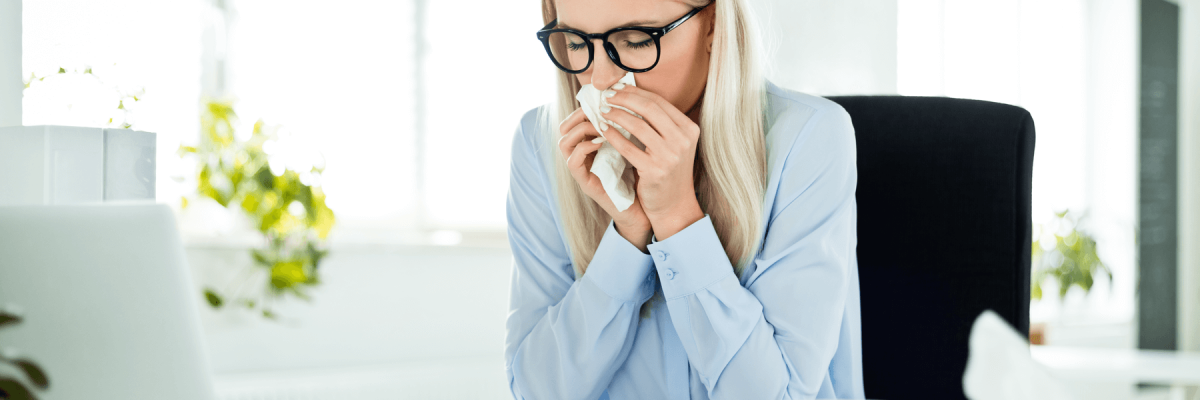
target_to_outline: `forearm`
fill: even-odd
[[[508,371],[511,387],[515,398],[522,399],[554,398],[559,399],[594,399],[602,392],[629,354],[637,328],[639,301],[627,302],[612,298],[585,275],[558,304],[549,307],[514,348]]]
[[[686,201],[669,210],[663,212],[659,214],[646,214],[651,223],[651,230],[655,238],[659,241],[666,239],[705,217],[705,214],[695,199],[690,199],[690,201]]]
[[[645,227],[625,226],[619,223],[614,223],[616,229],[618,233],[641,251],[642,253],[649,254],[647,246],[650,242],[653,231],[649,226]]]
[[[775,272],[771,277],[780,280],[779,284],[772,283],[764,295],[776,304],[787,304],[781,316],[777,310],[775,326],[767,322],[768,311],[757,295],[741,285],[708,217],[704,217],[666,240],[660,240],[650,246],[674,328],[682,343],[690,364],[697,370],[710,398],[780,398],[785,393],[803,398],[814,396],[824,375],[813,370],[828,366],[836,341],[828,344],[826,332],[838,333],[840,319],[826,317],[827,311],[840,318],[840,300],[846,293],[837,291],[840,281],[823,275],[828,271],[807,271],[816,275],[793,278],[787,273]],[[793,365],[774,335],[781,332],[795,340],[789,343],[808,356]],[[803,282],[820,283],[822,290],[804,289],[805,292],[819,292],[821,299],[791,300],[799,296],[787,290],[787,286],[806,287]],[[811,325],[793,326],[795,320],[814,321]],[[797,265],[800,259],[786,259],[784,264]],[[788,268],[780,264],[762,267]],[[775,328],[790,328],[782,331]]]
[[[550,277],[549,273],[562,270],[548,265],[537,257],[538,252],[526,250],[530,243],[522,233],[528,230],[517,229],[511,237],[514,244],[514,267],[506,341],[506,358],[508,363],[510,384],[515,398],[550,398],[555,399],[596,398],[627,356],[638,324],[640,308],[654,293],[653,262],[650,256],[639,251],[617,233],[614,223],[610,222],[585,273],[567,287],[559,286],[570,278],[560,275]]]

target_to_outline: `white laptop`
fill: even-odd
[[[41,399],[213,400],[214,393],[198,315],[199,291],[192,285],[172,212],[165,204],[107,204],[59,206],[0,206],[0,305],[16,305],[22,310],[23,323],[0,329],[0,348],[11,348],[40,365],[49,377],[49,390],[38,391],[15,370],[0,369],[0,375],[18,377]]]

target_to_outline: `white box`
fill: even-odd
[[[110,200],[155,200],[155,160],[156,138],[154,133],[128,130],[61,126],[0,127],[0,206],[17,205],[43,205],[92,203]]]

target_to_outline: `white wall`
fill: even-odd
[[[774,0],[748,0],[764,30],[764,40],[768,48],[768,56],[773,55],[768,78],[777,85],[804,92],[821,95],[866,94],[895,94],[897,85],[896,18],[897,0],[841,0],[837,1],[805,0],[788,1]]]
[[[0,127],[22,125],[22,94],[23,86],[21,38],[22,28],[22,0],[0,0]]]

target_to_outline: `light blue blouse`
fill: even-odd
[[[824,98],[784,89],[768,82],[767,134],[768,183],[764,201],[764,245],[739,278],[735,274],[708,215],[667,239],[649,244],[647,255],[617,233],[611,221],[586,272],[577,281],[562,227],[550,167],[557,150],[550,139],[537,117],[538,108],[525,114],[512,142],[510,185],[507,200],[508,237],[513,254],[505,351],[507,376],[514,399],[740,399],[863,398],[859,294],[856,251],[856,143],[850,117],[838,104]],[[640,318],[639,307],[660,290],[665,302],[652,302],[650,318]]]

